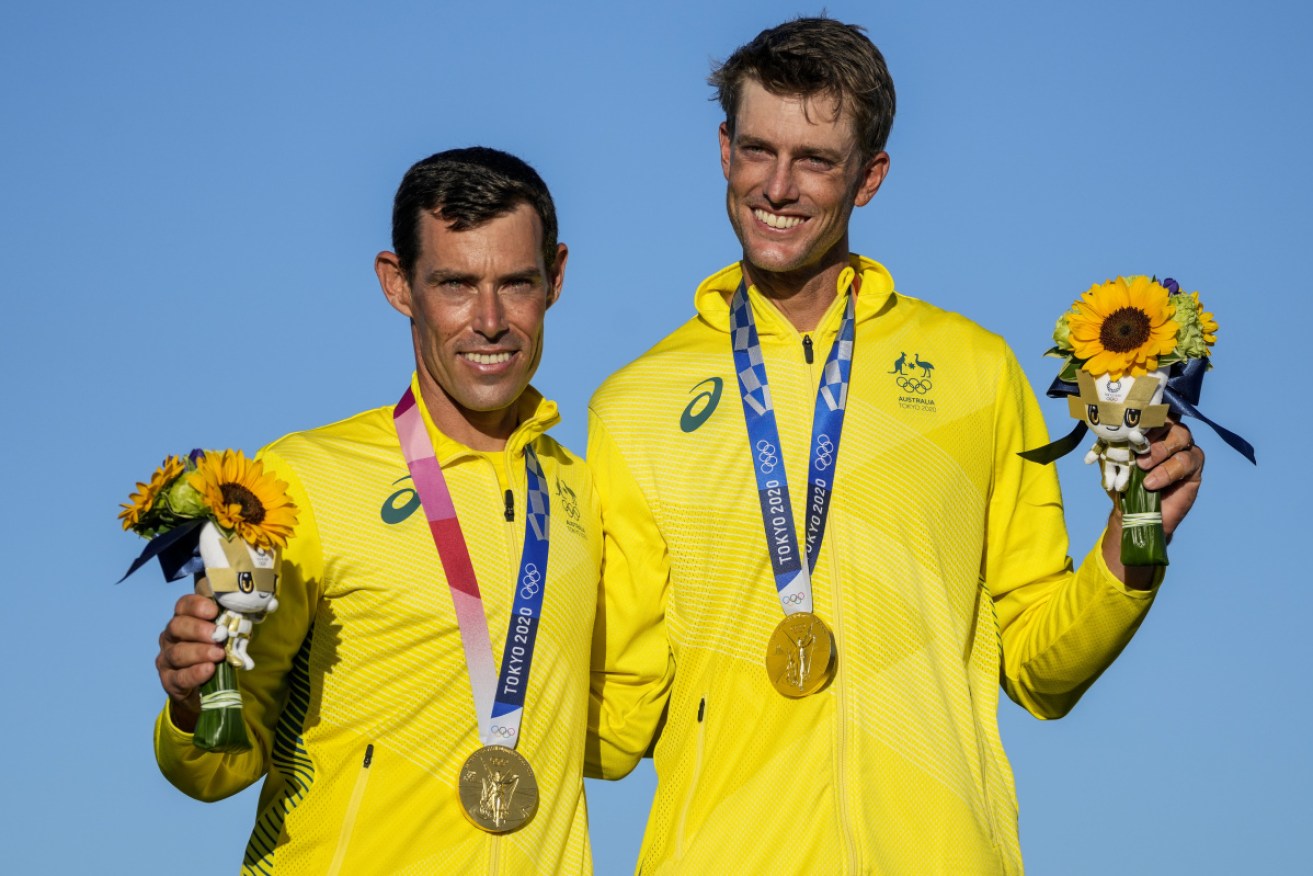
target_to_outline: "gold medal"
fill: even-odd
[[[774,630],[769,640],[766,658],[766,667],[771,683],[780,694],[794,698],[804,697],[823,689],[833,676],[836,659],[836,647],[833,633],[819,617],[809,612],[800,612],[785,617]]]
[[[507,833],[518,829],[533,819],[538,807],[538,789],[533,771],[527,760],[513,749],[497,745],[489,745],[476,750],[463,764],[459,773],[458,788],[463,810],[470,821],[477,827],[490,833]]]

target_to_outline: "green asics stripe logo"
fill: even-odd
[[[680,421],[681,430],[687,433],[691,433],[700,427],[711,415],[717,407],[723,388],[723,380],[718,377],[712,377],[697,384],[690,389],[690,392],[711,383],[710,388],[703,391],[695,396],[681,414]],[[701,403],[700,410],[696,410]]]
[[[393,525],[403,522],[420,507],[421,501],[416,491],[410,486],[406,486],[390,495],[384,502],[380,510],[381,519],[387,524]],[[394,485],[403,481],[410,481],[410,475],[406,475],[393,482]]]

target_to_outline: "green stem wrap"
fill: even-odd
[[[1166,541],[1161,520],[1161,498],[1159,493],[1146,490],[1142,484],[1147,473],[1132,461],[1130,468],[1129,482],[1121,500],[1123,516],[1122,525],[1121,560],[1126,566],[1168,566]]]
[[[203,750],[215,752],[236,752],[248,750],[252,747],[247,734],[242,717],[242,700],[235,669],[226,660],[217,663],[215,675],[201,687],[201,710],[194,733],[194,745]]]

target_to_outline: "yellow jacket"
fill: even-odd
[[[875,261],[853,258],[861,277],[852,379],[829,519],[813,576],[815,609],[837,636],[838,674],[830,688],[801,700],[786,699],[771,687],[763,664],[769,634],[783,616],[774,588],[728,333],[728,299],[742,277],[736,264],[711,277],[697,290],[697,316],[606,382],[592,400],[588,456],[600,496],[607,537],[593,689],[587,773],[616,779],[632,769],[664,722],[654,753],[658,786],[639,861],[641,873],[1020,873],[1015,787],[996,724],[999,681],[1011,697],[1040,718],[1063,716],[1127,643],[1152,602],[1152,594],[1127,590],[1108,570],[1097,550],[1073,573],[1054,469],[1020,460],[1016,452],[1047,441],[1041,413],[1014,358],[1001,340],[959,316],[896,293],[889,273]],[[804,337],[754,288],[750,294],[778,419],[797,532],[802,533],[812,414],[820,373],[842,317],[842,295],[810,336],[813,362],[807,362]]]
[[[496,665],[500,666],[524,534],[525,484],[523,449],[532,440],[552,494],[550,555],[543,611],[517,750],[531,762],[540,788],[540,807],[533,821],[514,833],[493,837],[468,823],[457,795],[457,769],[481,743],[450,591],[394,431],[391,404],[322,428],[286,436],[261,452],[264,463],[289,484],[300,514],[295,536],[283,554],[277,610],[255,628],[249,651],[257,668],[238,674],[254,750],[237,756],[203,753],[162,712],[156,727],[156,755],[165,777],[187,794],[206,801],[230,796],[267,774],[242,872],[252,874],[591,873],[582,772],[587,708],[587,675],[602,545],[598,506],[586,465],[542,433],[559,419],[555,406],[530,389],[521,401],[521,424],[502,453],[476,453],[443,436],[423,414],[451,491],[484,599]],[[504,486],[514,490],[515,520],[504,520]]]

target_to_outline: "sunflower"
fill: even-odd
[[[169,455],[155,471],[148,483],[137,482],[137,492],[131,493],[129,503],[124,503],[118,517],[123,522],[124,531],[131,530],[141,522],[144,516],[150,512],[159,496],[184,471],[184,463],[177,456]]]
[[[1178,325],[1171,317],[1176,313],[1166,288],[1148,277],[1134,276],[1109,281],[1093,287],[1082,295],[1069,319],[1070,337],[1076,359],[1084,360],[1083,369],[1096,376],[1106,374],[1116,380],[1127,374],[1139,376],[1158,367],[1158,358],[1175,350]]]
[[[196,460],[196,469],[188,478],[188,483],[202,495],[219,526],[230,532],[234,532],[250,544],[268,549],[285,545],[297,521],[295,506],[287,495],[287,484],[264,472],[262,462],[249,460],[239,451],[226,450],[221,453],[207,453]]]

